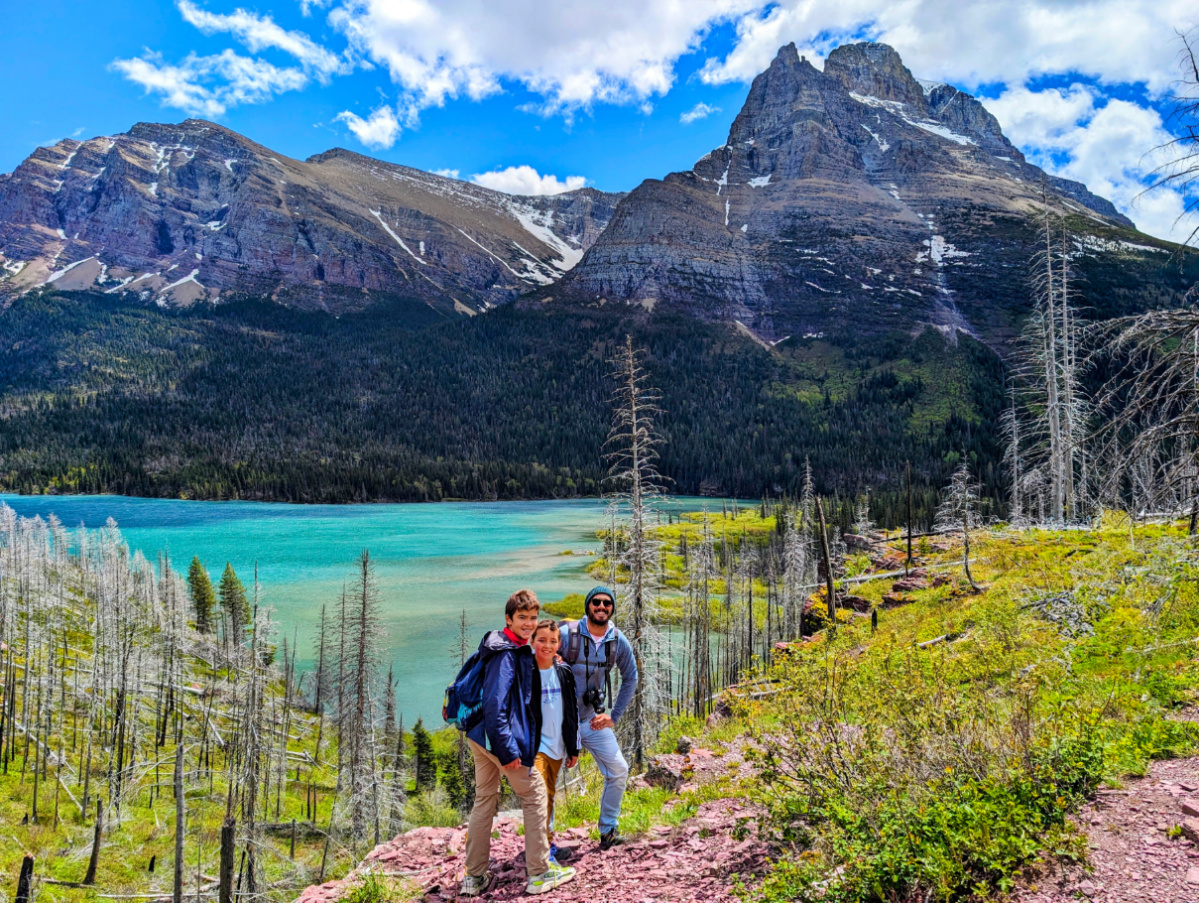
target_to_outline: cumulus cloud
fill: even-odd
[[[436,169],[432,171],[434,174],[448,178],[455,179],[459,178],[460,171],[457,169],[444,168],[446,169]]]
[[[230,33],[252,52],[276,48],[296,59],[297,66],[277,66],[262,59],[244,56],[228,49],[219,54],[207,56],[190,53],[178,64],[164,62],[160,54],[149,52],[139,58],[114,60],[111,67],[150,93],[159,95],[166,106],[177,108],[192,114],[217,118],[235,105],[264,102],[280,92],[304,89],[313,77],[326,83],[332,75],[347,72],[350,67],[346,61],[300,32],[284,30],[269,17],[259,16],[239,9],[230,14],[212,14],[189,0],[178,0],[179,11],[185,21],[207,34]]]
[[[324,81],[334,74],[348,70],[345,61],[301,32],[284,30],[268,16],[259,16],[238,8],[232,14],[215,14],[202,9],[189,0],[179,0],[178,8],[184,20],[206,34],[225,32],[231,33],[253,53],[270,48],[278,49],[294,57],[305,70],[312,72]]]
[[[523,165],[471,175],[471,181],[486,188],[510,194],[521,195],[552,195],[583,188],[586,183],[585,177],[574,175],[561,180],[555,175],[540,175],[532,166]]]
[[[142,86],[147,93],[158,95],[166,106],[177,108],[191,114],[216,118],[233,106],[264,102],[280,92],[302,89],[309,80],[301,69],[288,67],[281,68],[264,61],[239,55],[230,49],[217,55],[207,56],[189,55],[178,65],[164,63],[157,55],[148,53],[145,57],[113,61],[112,67],[131,81]]]
[[[1047,73],[1080,73],[1111,84],[1144,82],[1151,92],[1164,93],[1178,76],[1175,29],[1186,29],[1199,23],[1199,8],[1190,0],[973,0],[965,4],[952,0],[908,0],[899,4],[883,0],[784,0],[761,5],[736,19],[734,48],[723,58],[710,58],[700,75],[708,84],[749,80],[768,65],[780,46],[794,40],[802,53],[819,61],[837,44],[864,36],[893,45],[911,70],[919,76],[971,87],[986,83],[1023,84],[1031,78]]]
[[[1094,88],[1077,84],[1066,88],[1034,91],[1022,86],[1006,90],[999,98],[985,102],[1001,123],[1006,134],[1037,164],[1051,173],[1085,183],[1092,192],[1109,199],[1147,233],[1182,242],[1190,230],[1178,223],[1185,201],[1176,191],[1162,190],[1145,193],[1145,188],[1156,169],[1169,162],[1168,151],[1153,150],[1167,144],[1171,137],[1157,111],[1124,100],[1106,99]]]
[[[364,145],[373,149],[384,149],[392,147],[400,135],[401,127],[395,112],[391,106],[385,105],[373,111],[368,118],[364,118],[350,111],[343,111],[336,116],[334,120],[344,122],[357,139]]]
[[[680,122],[683,124],[689,124],[707,117],[715,113],[721,112],[721,108],[702,102],[698,102],[692,109],[685,112],[680,115]]]
[[[665,0],[617,0],[568,8],[549,0],[513,0],[504,4],[462,0],[342,0],[329,17],[360,55],[385,68],[402,91],[409,116],[458,96],[478,99],[500,91],[505,81],[514,82],[545,98],[541,112],[568,112],[599,103],[643,104],[653,96],[668,93],[675,80],[675,64],[681,56],[695,51],[712,25],[758,6],[753,0],[692,0],[686,4]]]

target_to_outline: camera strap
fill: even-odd
[[[577,662],[577,648],[581,645],[585,666],[585,691],[590,689],[590,680],[593,672],[591,667],[590,652],[591,645],[588,641],[594,642],[590,635],[586,638],[582,636],[582,618],[573,625],[568,640],[568,646],[576,646],[573,657]],[[608,704],[611,703],[611,656],[607,641],[597,644],[603,647],[604,655],[602,663],[598,659],[598,648],[596,666],[604,670],[604,686]]]

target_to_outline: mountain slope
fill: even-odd
[[[138,124],[126,134],[39,148],[14,173],[0,177],[0,303],[43,283],[63,291],[95,286],[112,292],[135,291],[165,303],[183,304],[237,294],[270,297],[293,306],[340,311],[361,308],[382,296],[397,296],[470,315],[555,280],[576,263],[606,224],[619,196],[586,188],[550,197],[518,197],[335,149],[303,161],[291,160],[216,124],[192,119],[178,125]]]
[[[838,47],[820,72],[788,45],[754,82],[725,144],[700,159],[691,170],[647,181],[625,197],[599,240],[553,292],[574,297],[670,306],[709,320],[736,321],[766,340],[851,330],[877,334],[892,328],[917,332],[924,324],[975,334],[994,346],[1009,337],[1028,304],[1025,280],[1044,180],[1051,205],[1088,237],[1078,246],[1084,268],[1139,268],[1157,283],[1171,245],[1135,233],[1132,222],[1080,184],[1046,176],[1006,140],[998,123],[975,98],[950,86],[919,84],[890,46],[868,43]]]

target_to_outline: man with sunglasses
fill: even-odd
[[[631,644],[612,622],[615,605],[615,593],[603,586],[596,586],[587,594],[584,605],[585,616],[579,622],[562,624],[561,656],[573,669],[578,700],[580,748],[592,755],[604,779],[599,820],[601,849],[606,850],[621,842],[618,830],[618,821],[629,770],[615,734],[614,726],[633,699],[638,681],[638,669]],[[611,672],[614,667],[620,672],[620,687],[615,703],[611,703]]]

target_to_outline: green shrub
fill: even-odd
[[[428,826],[435,827],[455,827],[461,823],[462,817],[457,808],[452,805],[444,788],[439,783],[435,788],[410,798],[405,809],[405,822],[410,827]]]

